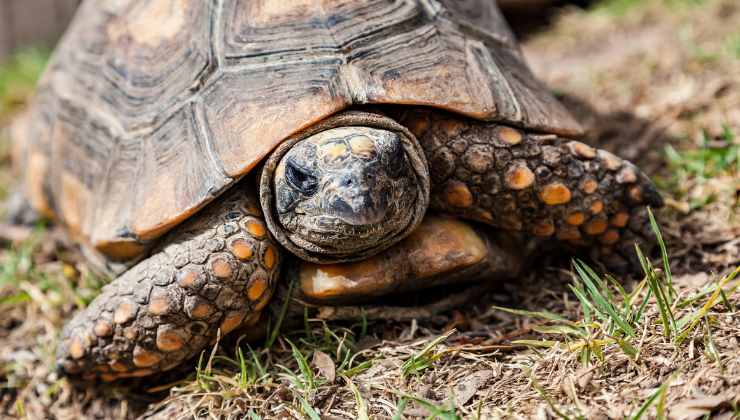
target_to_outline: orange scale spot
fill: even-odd
[[[115,360],[110,363],[110,365],[111,369],[116,372],[125,372],[129,370],[129,367],[123,362],[119,360]]]
[[[493,214],[489,211],[484,210],[477,212],[478,218],[479,220],[488,223],[492,223],[494,220]]]
[[[178,273],[178,283],[181,287],[186,288],[192,287],[197,279],[199,274],[193,271],[189,270]]]
[[[596,150],[592,147],[580,142],[573,141],[566,144],[571,151],[571,152],[580,157],[587,159],[593,159],[596,155]]]
[[[197,319],[202,319],[208,317],[213,311],[213,307],[207,303],[201,302],[196,305],[192,310],[191,313],[192,318]]]
[[[542,221],[533,227],[533,233],[538,236],[543,237],[547,237],[553,235],[555,232],[555,227],[552,222],[548,221]]]
[[[265,291],[268,287],[268,280],[264,277],[260,276],[253,279],[250,283],[247,289],[247,296],[250,301],[256,301],[263,295]]]
[[[629,219],[629,214],[625,212],[620,212],[613,215],[610,220],[610,224],[613,226],[621,228],[626,226]]]
[[[148,312],[153,315],[162,315],[168,312],[170,308],[170,303],[169,298],[166,294],[166,291],[160,294],[153,297],[150,302],[148,306]]]
[[[156,345],[158,349],[166,352],[170,352],[180,350],[184,346],[185,342],[184,338],[179,334],[172,330],[161,330],[157,332],[156,341]]]
[[[522,134],[518,130],[508,127],[500,127],[497,132],[498,137],[507,144],[514,145],[520,144],[523,138]]]
[[[618,231],[613,229],[609,229],[599,237],[599,241],[603,244],[606,245],[610,245],[614,244],[618,242],[620,238],[619,232]]]
[[[225,259],[221,258],[216,258],[211,264],[211,270],[214,275],[215,276],[222,279],[227,279],[231,277],[232,273],[232,269],[230,264]]]
[[[125,375],[125,376],[136,377],[142,377],[150,375],[155,372],[152,371],[154,370],[148,369],[137,369]]]
[[[465,124],[463,124],[460,120],[454,119],[447,119],[439,122],[438,127],[443,130],[447,137],[452,138],[456,137],[463,132],[465,128]]]
[[[598,153],[599,157],[606,168],[610,171],[616,171],[620,167],[622,163],[621,159],[620,159],[611,153],[599,149]]]
[[[82,341],[79,336],[74,336],[70,342],[68,349],[70,356],[74,359],[81,359],[84,355],[86,350],[84,345]]]
[[[114,313],[113,321],[118,324],[122,324],[127,322],[135,316],[137,308],[135,304],[129,301],[124,301],[117,307]]]
[[[515,164],[508,169],[505,175],[505,182],[508,187],[515,190],[521,190],[529,187],[535,182],[535,175],[525,164]]]
[[[230,249],[233,255],[238,259],[242,261],[246,261],[251,259],[254,254],[254,249],[252,244],[242,239],[238,239],[230,242]]]
[[[266,229],[264,224],[260,221],[255,220],[251,220],[246,223],[246,230],[253,236],[257,238],[263,238],[266,233]]]
[[[581,212],[576,212],[570,213],[565,219],[567,223],[574,226],[578,226],[584,223],[585,219],[585,215]]]
[[[465,184],[459,181],[451,181],[446,184],[444,195],[447,203],[454,207],[463,208],[470,207],[473,203],[473,195]]]
[[[545,186],[540,193],[540,199],[548,205],[556,205],[568,203],[571,199],[571,191],[563,184],[559,182],[555,182]]]
[[[240,325],[246,314],[246,312],[240,311],[238,312],[232,312],[227,315],[222,322],[219,328],[223,334],[227,334],[235,329]]]
[[[604,206],[603,202],[599,200],[596,200],[591,204],[589,208],[592,214],[597,214],[601,212],[603,210]]]
[[[277,261],[277,254],[273,246],[268,245],[265,250],[263,257],[263,263],[265,267],[269,270],[273,269]]]
[[[582,182],[581,183],[579,187],[583,192],[587,194],[591,194],[595,192],[598,188],[598,184],[596,180],[592,179],[587,179]]]
[[[574,227],[566,227],[561,229],[557,233],[557,239],[565,241],[576,240],[583,239],[578,229]]]
[[[135,366],[140,367],[149,367],[154,365],[158,363],[163,357],[163,356],[157,353],[152,352],[140,347],[135,347],[133,354],[133,362]]]
[[[112,332],[112,327],[111,323],[105,320],[100,320],[94,325],[93,331],[97,337],[104,337],[109,336]]]
[[[632,183],[637,182],[637,175],[634,169],[629,166],[625,167],[617,173],[616,178],[617,182],[621,184]]]
[[[605,232],[608,226],[606,220],[602,219],[593,219],[584,226],[584,229],[586,233],[592,236],[600,235]]]

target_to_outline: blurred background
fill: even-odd
[[[654,179],[667,203],[657,216],[669,249],[671,271],[682,296],[691,296],[687,308],[700,308],[714,283],[740,265],[740,0],[499,0],[505,15],[522,42],[522,50],[531,67],[588,130],[584,140],[634,161]],[[200,407],[232,413],[248,401],[268,401],[288,406],[309,394],[278,379],[299,370],[293,348],[283,345],[258,354],[270,362],[267,373],[244,388],[238,364],[220,367],[207,375],[153,388],[136,383],[81,393],[55,374],[54,355],[59,329],[72,313],[89,303],[105,282],[92,274],[59,226],[17,227],[3,222],[4,200],[18,180],[10,169],[10,140],[6,128],[27,102],[56,42],[81,0],[0,0],[0,314],[0,418],[134,418],[148,411],[193,412]],[[540,349],[533,354],[514,347],[484,362],[494,360],[498,377],[469,386],[487,390],[484,397],[470,397],[457,407],[465,419],[477,414],[488,419],[500,408],[517,407],[525,418],[545,415],[544,389],[569,413],[586,410],[582,418],[632,418],[644,402],[678,365],[682,372],[670,386],[664,406],[674,409],[680,400],[694,393],[732,395],[735,418],[740,415],[740,361],[736,307],[740,307],[740,287],[726,297],[732,311],[718,311],[705,317],[705,331],[674,349],[652,323],[640,342],[640,368],[621,369],[627,358],[616,345],[598,351],[607,364],[583,373],[577,352],[557,354]],[[501,345],[503,338],[545,338],[528,333],[521,319],[470,304],[430,321],[364,323],[341,329],[342,344],[380,336],[390,344],[374,347],[376,364],[390,385],[377,401],[396,401],[398,388],[442,402],[451,386],[482,367],[480,350],[454,350],[416,379],[406,378],[395,369],[430,349],[421,337],[436,337],[453,326],[470,345]],[[545,311],[580,320],[579,306],[567,285],[572,279],[565,266],[549,261],[520,281],[480,300],[533,311]],[[310,391],[315,396],[331,396],[345,413],[355,413],[355,393],[331,383]],[[313,351],[305,337],[326,337],[326,324],[313,323],[310,332],[300,331],[290,336],[306,355]],[[373,369],[352,378],[361,390],[375,388]],[[658,323],[658,311],[652,300],[643,319]],[[590,377],[584,386],[561,379]],[[712,396],[717,406],[730,407],[729,400]],[[219,354],[231,356],[231,343]],[[621,277],[628,290],[636,285]],[[560,335],[547,335],[549,340],[561,339]]]
[[[0,5],[0,61],[6,59],[12,52],[29,45],[41,47],[50,47],[64,30],[80,0],[1,0]]]

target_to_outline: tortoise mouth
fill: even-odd
[[[390,118],[366,112],[350,111],[333,116],[287,139],[269,156],[263,168],[260,179],[260,198],[267,226],[276,240],[298,257],[316,263],[333,263],[360,260],[381,252],[410,234],[420,223],[429,204],[430,180],[426,158],[418,141],[407,129]]]

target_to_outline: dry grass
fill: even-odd
[[[65,319],[92,298],[102,282],[90,274],[76,252],[56,229],[41,227],[31,233],[0,229],[8,244],[0,251],[0,416],[35,418],[128,418],[148,416],[170,418],[490,418],[688,418],[740,416],[740,325],[737,269],[740,262],[740,219],[737,212],[740,171],[740,6],[729,0],[643,2],[612,0],[595,11],[567,10],[551,28],[528,39],[524,50],[537,72],[561,93],[591,130],[589,140],[637,161],[658,179],[670,205],[658,215],[668,247],[666,260],[647,266],[645,278],[612,280],[579,264],[575,270],[559,261],[546,261],[515,283],[502,284],[475,303],[431,318],[404,322],[361,318],[353,322],[328,321],[312,314],[285,328],[273,340],[248,343],[238,336],[228,337],[181,370],[160,377],[103,386],[76,386],[54,372],[53,357],[57,334]],[[0,180],[7,187],[12,179],[5,169]],[[12,103],[24,94],[15,87]]]

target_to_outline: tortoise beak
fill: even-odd
[[[346,175],[332,182],[334,192],[331,196],[327,208],[331,210],[332,215],[351,225],[367,225],[379,223],[386,217],[389,193],[374,182],[371,178]]]

